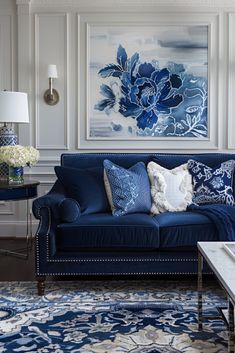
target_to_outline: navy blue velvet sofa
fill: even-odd
[[[218,241],[218,235],[215,225],[204,215],[188,212],[169,212],[154,216],[146,214],[132,214],[119,217],[112,216],[111,212],[80,215],[79,219],[73,222],[65,222],[61,215],[60,206],[62,201],[68,197],[66,190],[57,179],[49,193],[35,200],[33,204],[33,211],[36,218],[40,219],[39,225],[36,235],[36,275],[38,282],[38,291],[40,295],[44,292],[46,276],[80,275],[84,276],[121,275],[173,275],[182,274],[189,275],[197,273],[197,256],[196,245],[198,241]],[[206,164],[210,167],[214,167],[227,160],[234,159],[235,155],[218,153],[196,154],[122,153],[78,153],[74,154],[62,154],[61,159],[61,165],[76,168],[102,167],[104,159],[108,159],[121,166],[128,168],[141,160],[146,164],[152,160],[166,168],[171,169],[186,162],[191,158]],[[65,211],[70,213],[69,205]],[[91,187],[87,184],[87,193]],[[94,194],[94,202],[97,202],[96,198]]]

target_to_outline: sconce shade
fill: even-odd
[[[50,64],[49,66],[48,64],[48,78],[58,78],[57,69],[56,65],[54,65]]]
[[[29,123],[28,101],[26,93],[18,92],[4,91],[0,91],[0,122],[7,123]]]

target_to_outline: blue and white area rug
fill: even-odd
[[[197,326],[197,299],[196,284],[189,281],[150,281],[101,281],[53,282],[47,283],[45,296],[41,297],[37,296],[36,284],[31,282],[13,282],[0,284],[0,352],[12,353],[16,352],[23,353],[61,353],[65,352],[76,353],[127,353],[177,353],[181,352],[194,353],[227,353],[227,333],[225,325],[221,319],[213,319],[205,321],[203,332],[199,332]],[[215,314],[217,306],[226,304],[221,292],[214,282],[206,287],[204,302],[205,313]]]

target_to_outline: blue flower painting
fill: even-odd
[[[99,81],[99,95],[93,105],[93,110],[99,112],[96,124],[91,125],[90,135],[96,137],[136,137],[141,138],[168,137],[207,138],[208,132],[207,106],[208,102],[207,73],[207,26],[201,26],[205,38],[203,43],[195,43],[195,38],[190,42],[177,41],[177,38],[171,42],[158,39],[159,54],[166,47],[171,57],[162,59],[148,55],[142,50],[131,52],[121,42],[117,43],[114,61],[96,65],[100,68],[96,72]],[[98,129],[98,117],[107,127],[106,132],[102,131],[102,128]],[[198,63],[194,56],[198,53],[203,59]],[[172,56],[176,52],[176,60]],[[185,52],[185,62],[182,60]],[[182,51],[181,57],[177,52]],[[186,28],[193,32],[193,28]]]

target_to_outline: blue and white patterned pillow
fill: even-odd
[[[130,213],[149,213],[151,206],[151,201],[150,184],[148,176],[144,162],[139,162],[130,168],[126,169],[120,166],[119,166],[108,160],[104,160],[104,167],[110,187],[112,196],[112,201],[113,207],[112,212],[114,216],[121,216]]]
[[[193,180],[193,185],[194,191],[193,202],[197,204],[207,204],[218,203],[223,204],[234,205],[234,200],[232,184],[233,186],[233,177],[235,165],[235,161],[231,160],[224,162],[220,165],[214,168],[211,168],[201,163],[194,160],[188,160],[188,169],[192,176]]]

